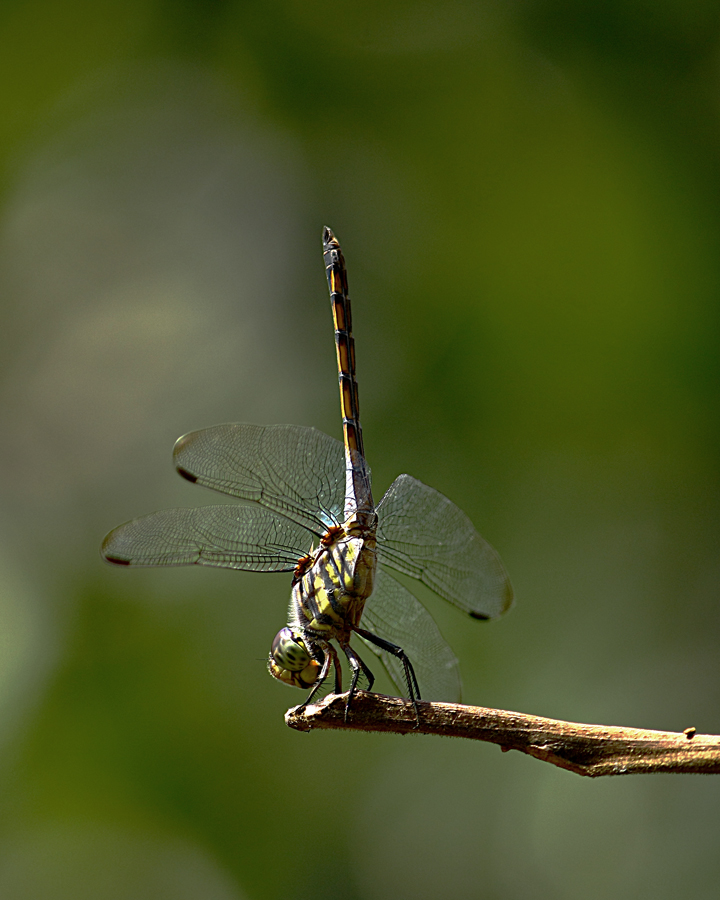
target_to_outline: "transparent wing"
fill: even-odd
[[[418,681],[422,699],[452,702],[459,702],[461,698],[461,684],[458,661],[427,610],[408,590],[389,574],[378,568],[376,575],[375,588],[365,605],[361,622],[362,627],[398,645],[405,651],[413,666]],[[381,660],[392,680],[404,696],[406,689],[402,665],[397,658],[368,642],[363,641]]]
[[[316,535],[322,535],[330,525],[342,523],[345,498],[345,465],[343,444],[313,428],[288,425],[262,426],[247,424],[225,424],[189,433],[178,440],[174,449],[174,462],[180,474],[192,481],[229,495],[259,504],[305,527]]]
[[[227,505],[185,509],[170,509],[137,518],[116,528],[108,534],[103,542],[101,553],[109,561],[120,565],[141,566],[177,566],[194,564],[252,571],[272,572],[293,570],[299,558],[309,551],[312,536],[306,529],[261,508]]]
[[[378,506],[378,558],[390,567],[419,580],[445,599],[477,618],[486,619],[501,615],[512,606],[513,590],[503,564],[493,547],[478,534],[468,517],[448,498],[405,473],[395,480]]]

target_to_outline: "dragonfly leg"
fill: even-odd
[[[330,665],[336,655],[332,647],[322,648],[324,656],[323,664],[321,670],[317,679],[305,701],[300,705],[299,709],[304,709],[312,700],[327,678]]]
[[[421,700],[420,692],[413,666],[405,652],[402,648],[368,631],[359,627],[355,627],[354,631],[366,640],[374,644],[383,650],[397,657],[401,662],[403,666],[409,697],[413,704],[417,716],[418,714],[417,701]]]
[[[328,646],[332,654],[335,677],[334,693],[338,694],[342,693],[342,671],[337,653],[331,645]]]
[[[348,645],[344,645],[342,648],[348,659],[352,672],[351,683],[345,709],[345,721],[347,722],[348,713],[351,700],[356,691],[360,673],[364,674],[368,682],[368,691],[372,690],[374,682],[374,675],[355,651]]]

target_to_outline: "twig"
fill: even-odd
[[[359,691],[353,698],[346,723],[344,719],[347,695],[330,695],[316,705],[288,710],[285,717],[288,726],[303,731],[319,728],[334,728],[407,734],[432,734],[473,739],[499,744],[503,751],[517,750],[581,775],[596,777],[604,775],[668,773],[720,774],[720,736],[697,734],[693,727],[679,733],[620,727],[580,724],[500,710],[454,704],[419,702],[419,717],[408,700]]]

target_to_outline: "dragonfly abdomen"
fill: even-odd
[[[324,258],[332,308],[335,331],[335,338],[345,446],[364,455],[362,433],[359,416],[359,405],[358,388],[355,375],[355,350],[352,332],[352,320],[346,272],[344,260],[339,244],[331,231],[326,228],[323,234]]]
[[[344,441],[346,457],[346,496],[345,513],[346,517],[356,510],[368,511],[374,509],[369,474],[364,458],[363,440],[360,419],[358,389],[355,372],[355,351],[352,333],[352,319],[345,263],[338,241],[328,227],[323,229],[323,252],[334,322]]]

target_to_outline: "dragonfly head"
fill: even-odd
[[[299,631],[290,627],[285,627],[274,637],[268,662],[268,668],[271,675],[284,683],[304,689],[308,689],[314,685],[320,674],[323,665],[312,657]]]

